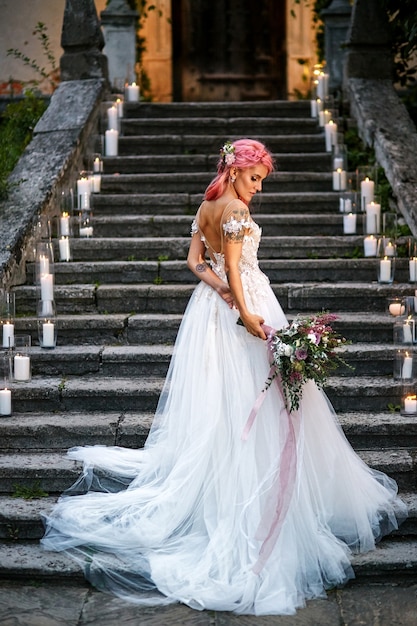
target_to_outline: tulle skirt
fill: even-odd
[[[238,314],[204,283],[199,284],[190,300],[179,331],[171,363],[150,434],[143,450],[98,446],[73,448],[68,456],[83,462],[84,471],[75,485],[62,496],[51,514],[45,517],[46,532],[42,542],[46,550],[65,551],[80,563],[88,580],[98,587],[142,606],[182,602],[197,610],[207,609],[259,615],[293,613],[309,599],[325,596],[325,590],[344,583],[352,577],[351,552],[373,550],[376,540],[396,527],[407,515],[406,507],[397,496],[397,484],[383,473],[368,468],[348,444],[325,394],[310,381],[305,385],[299,413],[288,416],[278,386],[271,385],[251,429],[247,430],[247,419],[270,371],[266,342],[251,336],[237,322]],[[252,305],[271,327],[279,328],[286,324],[285,315],[266,281],[261,294]]]

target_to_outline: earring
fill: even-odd
[[[236,177],[234,176],[230,176],[230,181],[232,184],[236,181]]]

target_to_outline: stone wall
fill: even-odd
[[[395,90],[391,80],[379,79],[350,78],[346,83],[349,97],[351,113],[356,120],[359,134],[364,142],[374,148],[377,161],[383,167],[396,199],[399,210],[404,217],[414,236],[417,236],[417,136],[416,129],[406,109]]]
[[[87,143],[97,126],[99,120],[100,104],[106,92],[106,82],[101,79],[62,82],[53,95],[49,106],[35,128],[33,139],[24,152],[10,178],[10,182],[14,185],[8,200],[0,203],[0,287],[6,288],[13,284],[23,283],[25,279],[25,263],[30,257],[33,247],[31,238],[33,227],[39,214],[57,215],[56,198],[61,190],[75,180],[77,174],[82,167],[82,160],[86,151]]]

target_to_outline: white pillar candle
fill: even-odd
[[[43,347],[55,347],[55,339],[54,335],[55,331],[55,327],[54,323],[48,321],[42,324],[42,335],[43,339],[42,343]]]
[[[337,124],[332,120],[325,124],[325,143],[327,152],[332,152],[332,147],[336,144],[337,140]]]
[[[413,258],[409,260],[409,278],[410,282],[416,282],[417,278],[417,258],[413,256]]]
[[[335,157],[333,160],[333,170],[342,169],[343,169],[344,163],[344,159],[341,157]]]
[[[317,118],[318,113],[317,106],[317,101],[315,100],[311,100],[310,103],[311,118]]]
[[[17,381],[26,381],[30,380],[30,357],[25,355],[16,354],[14,358],[14,379]]]
[[[412,343],[413,341],[413,336],[412,327],[410,321],[406,321],[403,325],[403,343]]]
[[[404,412],[410,414],[416,413],[417,411],[417,397],[414,395],[409,395],[411,396],[407,396],[404,400]]]
[[[324,73],[320,73],[317,80],[317,94],[320,98],[325,99],[328,95],[328,91],[329,75]]]
[[[391,259],[389,259],[385,257],[385,258],[380,260],[380,282],[391,282]]]
[[[377,252],[377,239],[374,235],[370,235],[364,238],[364,256],[367,257],[372,257],[376,256]]]
[[[96,157],[93,162],[93,173],[97,174],[98,173],[103,171],[103,161],[99,158],[101,157]]]
[[[367,234],[375,234],[380,232],[380,223],[381,209],[381,205],[372,201],[366,205],[366,230]]]
[[[70,261],[70,243],[68,238],[64,237],[62,237],[59,241],[59,246],[60,260],[63,261]]]
[[[394,317],[399,316],[404,314],[405,308],[400,302],[394,302],[389,305],[389,313]]]
[[[108,127],[108,129],[118,129],[118,113],[117,106],[113,106],[107,109]]]
[[[385,246],[384,250],[385,254],[385,256],[392,257],[396,256],[395,255],[395,248],[392,242],[388,242]]]
[[[87,177],[83,177],[77,180],[77,195],[79,196],[83,194],[91,192],[90,191],[90,183],[88,178]]]
[[[361,182],[361,206],[363,211],[365,211],[368,204],[374,201],[374,182],[367,177],[365,180]]]
[[[2,346],[5,348],[13,347],[14,345],[14,324],[10,322],[5,322],[3,325]]]
[[[110,129],[105,131],[105,154],[108,156],[118,156],[118,131],[114,129]]]
[[[97,156],[94,160],[93,165],[93,173],[101,173],[102,171],[102,160],[98,157]]]
[[[60,232],[62,236],[69,236],[70,234],[70,221],[68,213],[65,212],[61,214],[60,220]]]
[[[93,176],[93,193],[99,193],[101,189],[101,174],[95,173]]]
[[[344,234],[355,234],[356,232],[356,214],[352,213],[348,213],[348,214],[343,216],[343,228]]]
[[[80,237],[92,237],[93,235],[93,227],[91,226],[87,227],[80,227],[79,232]]]
[[[82,209],[89,209],[90,207],[90,193],[84,193],[79,196],[79,208]]]
[[[410,379],[412,378],[413,368],[413,357],[408,355],[408,353],[407,353],[403,360],[402,370],[402,374],[401,375],[402,379]]]
[[[119,118],[123,117],[123,101],[121,98],[117,98],[116,103],[117,110],[118,116]]]
[[[343,203],[344,207],[344,212],[346,212],[348,213],[352,211],[352,202],[350,198],[346,198]]]
[[[331,112],[327,110],[323,110],[319,112],[319,125],[320,127],[324,127],[326,123],[327,123],[330,121],[331,117]]]
[[[39,266],[40,274],[48,274],[49,272],[49,261],[48,257],[44,255],[40,255],[39,260]]]
[[[0,415],[4,416],[11,415],[11,391],[8,389],[1,389],[0,392]]]
[[[54,293],[53,274],[42,274],[40,278],[41,294],[41,300],[52,301],[54,300]]]
[[[138,102],[139,100],[139,86],[134,82],[131,83],[133,84],[126,86],[126,91],[127,101],[132,102]]]
[[[340,168],[333,172],[333,190],[343,191],[346,190],[346,171],[342,170]]]

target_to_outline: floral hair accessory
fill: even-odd
[[[223,163],[228,166],[230,166],[234,164],[236,158],[235,153],[235,147],[232,143],[231,141],[226,141],[220,151]]]

